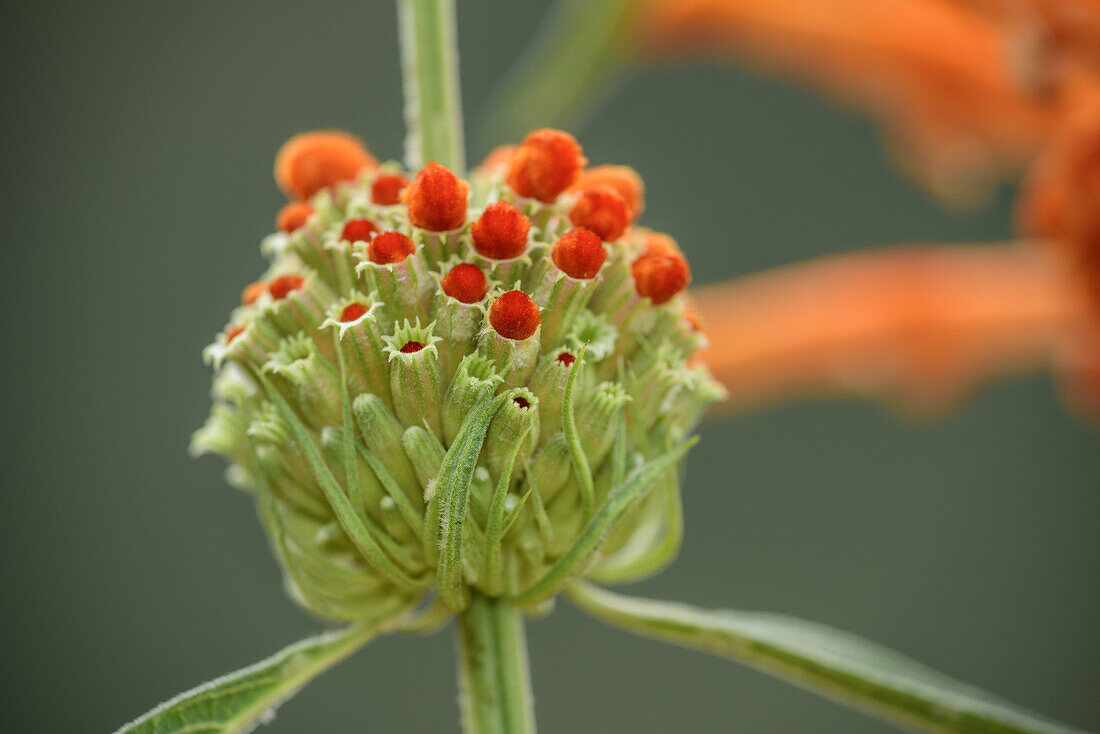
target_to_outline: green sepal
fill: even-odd
[[[435,479],[438,475],[446,450],[438,438],[420,426],[411,426],[403,433],[402,444],[422,487],[427,488]]]
[[[385,457],[387,470],[405,493],[407,497],[415,503],[422,502],[422,491],[414,469],[403,449],[402,438],[406,427],[389,411],[380,398],[372,394],[361,394],[352,401],[352,411],[364,445],[375,456]]]
[[[448,446],[453,445],[464,421],[475,404],[487,392],[492,393],[503,381],[491,360],[478,352],[467,356],[461,361],[444,398],[442,414],[444,444]]]
[[[478,340],[480,350],[494,362],[496,370],[504,379],[504,387],[509,388],[526,384],[536,368],[539,358],[541,325],[529,338],[521,340],[516,340],[504,337],[491,328],[484,329]]]
[[[516,388],[513,392],[511,400],[504,403],[490,424],[481,460],[493,476],[500,478],[507,464],[518,461],[520,466],[524,466],[538,444],[539,435],[540,407],[538,399],[528,388]],[[513,446],[517,449],[518,454],[513,450]]]
[[[385,337],[386,349],[390,361],[391,389],[395,413],[398,419],[406,425],[424,425],[438,437],[443,437],[441,409],[444,385],[436,345],[440,338],[433,335],[433,322],[421,327],[419,319],[414,324],[406,319],[403,324],[396,327],[393,334]],[[415,352],[402,352],[404,345],[411,343],[423,345]]]

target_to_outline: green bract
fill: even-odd
[[[687,364],[704,340],[685,318],[682,296],[658,306],[636,294],[631,265],[643,252],[643,232],[606,244],[607,260],[594,279],[576,280],[557,269],[551,247],[569,228],[570,193],[549,204],[519,198],[495,175],[483,172],[474,179],[465,225],[441,234],[412,226],[405,206],[372,204],[369,184],[385,167],[312,197],[313,216],[296,232],[270,235],[262,245],[272,264],[262,280],[281,283],[233,314],[232,325],[205,353],[217,370],[211,417],[193,439],[194,451],[222,453],[231,463],[229,477],[235,485],[255,495],[293,598],[326,618],[353,621],[375,618],[380,608],[405,609],[433,591],[454,612],[466,608],[472,589],[531,607],[545,601],[578,575],[625,580],[655,572],[672,559],[680,538],[679,469],[691,433],[706,406],[723,393],[704,367]],[[475,251],[469,229],[486,205],[504,199],[531,219],[528,247],[520,257],[494,262]],[[486,317],[491,304],[506,289],[529,295],[541,309],[541,326],[525,340],[497,334]],[[342,240],[343,225],[351,219],[369,219],[380,232],[396,231],[413,239],[414,254],[394,264],[372,262],[368,242]],[[464,303],[443,292],[441,278],[458,263],[474,263],[488,276],[489,292],[479,303]]]

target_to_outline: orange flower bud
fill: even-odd
[[[529,133],[511,157],[505,182],[519,195],[549,203],[553,201],[576,181],[586,161],[576,140],[569,134],[558,130],[543,129]]]
[[[477,221],[473,224],[471,232],[476,250],[485,257],[501,260],[514,258],[520,255],[526,247],[530,224],[528,218],[512,205],[503,201],[498,201],[487,207]]]
[[[485,274],[475,265],[467,263],[454,266],[441,281],[442,290],[447,295],[463,303],[470,304],[480,302],[487,293],[488,283]]]
[[[644,209],[644,184],[638,173],[628,166],[618,165],[601,165],[583,171],[576,183],[572,188],[581,191],[585,191],[607,186],[615,190],[626,202],[630,210],[632,220],[636,219]]]
[[[340,131],[314,131],[299,134],[287,141],[278,152],[275,163],[275,177],[277,184],[289,198],[304,199],[337,182],[353,179],[364,168],[377,167],[377,162],[358,139],[348,133]]]
[[[686,260],[677,252],[658,246],[649,249],[633,263],[632,269],[636,290],[639,295],[649,299],[656,305],[663,304],[685,288],[690,280],[690,273]]]
[[[508,169],[512,157],[516,149],[516,145],[506,144],[494,148],[486,157],[478,167],[479,171],[486,173],[502,172]]]
[[[242,305],[252,305],[268,288],[268,284],[263,281],[256,281],[245,288],[242,292],[241,299]]]
[[[341,233],[341,239],[351,242],[363,241],[368,242],[379,230],[376,224],[370,220],[365,218],[348,220],[344,226]]]
[[[268,287],[268,291],[275,300],[279,300],[285,297],[291,292],[301,288],[304,283],[304,279],[300,276],[291,274],[278,277],[270,282]]]
[[[226,343],[232,342],[239,335],[244,332],[245,328],[244,326],[239,324],[228,327],[225,332]]]
[[[600,238],[594,232],[582,227],[577,227],[562,236],[554,246],[552,252],[552,258],[556,266],[568,276],[578,279],[590,279],[596,277],[606,258],[606,250]]]
[[[578,227],[583,227],[595,233],[604,241],[613,241],[619,238],[630,223],[632,218],[629,206],[624,198],[614,189],[607,185],[585,190],[575,204],[570,214],[571,222]]]
[[[371,241],[368,247],[368,256],[371,262],[378,264],[389,264],[401,262],[414,252],[415,246],[411,238],[398,232],[388,232],[378,235]]]
[[[313,214],[314,210],[307,202],[301,201],[286,204],[279,212],[276,219],[276,225],[279,230],[288,233],[295,231],[305,224],[306,220]]]
[[[402,353],[414,353],[424,349],[425,345],[423,343],[416,341],[408,341],[398,350]]]
[[[358,319],[368,312],[368,308],[364,305],[357,302],[353,302],[344,307],[341,312],[339,320],[343,323],[348,323]]]
[[[490,324],[497,333],[506,338],[521,341],[531,337],[539,326],[541,319],[538,307],[530,297],[520,291],[514,290],[503,294],[496,299],[490,308],[489,315]]]
[[[466,216],[468,185],[447,168],[432,161],[419,172],[412,183],[408,185],[405,194],[410,220],[415,226],[435,232],[455,229],[463,224]]]
[[[406,177],[399,174],[383,174],[374,179],[371,186],[371,196],[373,203],[381,205],[394,205],[399,203],[401,191],[407,187],[409,183]]]

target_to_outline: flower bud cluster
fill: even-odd
[[[347,621],[403,609],[434,591],[453,611],[462,609],[470,586],[532,607],[551,598],[562,584],[580,575],[622,581],[653,573],[673,558],[680,538],[679,470],[691,431],[721,388],[693,357],[705,340],[686,310],[687,263],[672,240],[634,225],[644,205],[641,179],[627,167],[588,168],[579,145],[567,133],[541,129],[513,148],[498,149],[468,182],[434,162],[416,173],[378,162],[351,136],[332,132],[297,136],[279,153],[275,177],[294,201],[278,216],[278,230],[261,244],[272,263],[261,279],[246,288],[229,324],[205,353],[216,369],[213,412],[192,447],[228,457],[230,481],[256,496],[293,597],[317,614]]]

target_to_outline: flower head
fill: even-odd
[[[625,472],[680,458],[686,436],[721,389],[702,366],[688,364],[703,339],[682,316],[687,264],[670,239],[628,225],[640,208],[640,181],[623,194],[602,176],[569,194],[585,161],[578,144],[566,133],[544,130],[533,133],[508,158],[508,184],[497,167],[479,170],[472,188],[446,168],[432,163],[413,175],[375,168],[333,191],[321,190],[296,208],[314,213],[308,225],[273,237],[271,271],[247,289],[232,322],[208,352],[222,373],[218,405],[194,445],[228,455],[236,481],[265,498],[265,517],[296,598],[313,611],[342,620],[369,616],[381,599],[412,601],[435,584],[445,602],[458,609],[466,586],[534,602],[557,589],[537,586],[586,527],[613,483],[626,480]],[[607,533],[596,568],[617,567],[640,548],[662,541],[651,533],[654,519],[676,496],[677,471],[674,463],[648,480],[664,499],[643,504]],[[477,549],[455,570],[446,549],[455,511],[463,515]],[[571,215],[596,229],[566,227]],[[467,496],[466,505],[454,505],[459,490]]]

